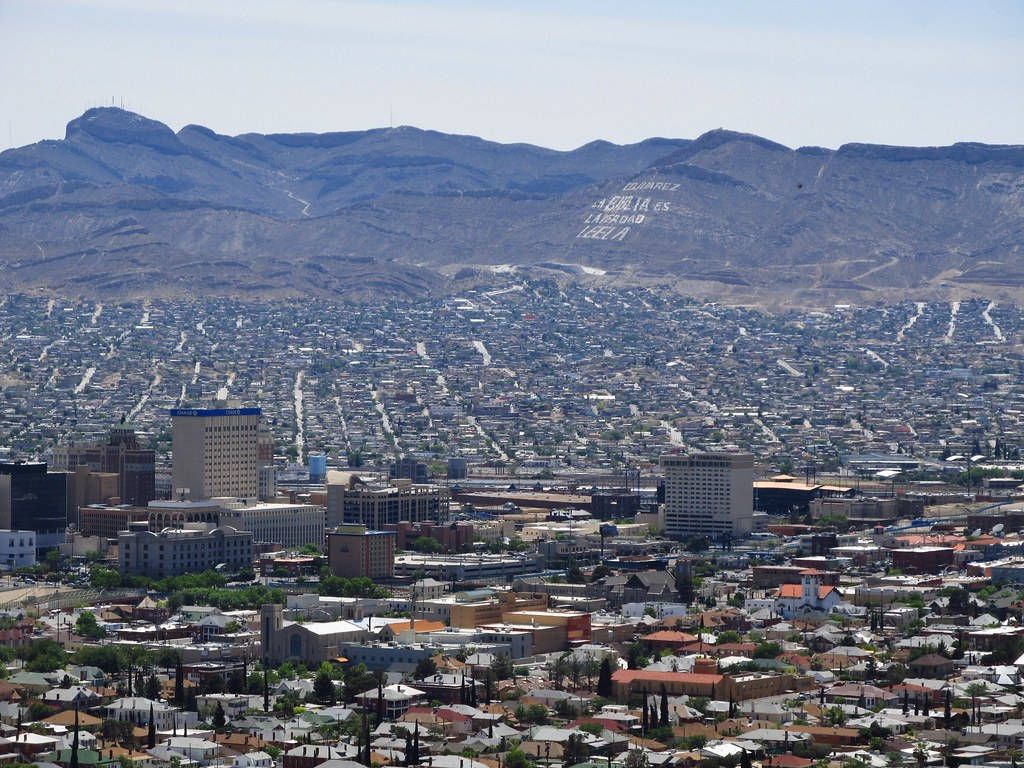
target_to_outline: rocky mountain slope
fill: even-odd
[[[643,283],[737,302],[818,304],[982,295],[1018,302],[1024,295],[1024,147],[963,144],[932,149],[848,144],[838,149],[793,149],[753,136],[717,130],[693,140],[655,138],[625,147],[596,141],[568,153],[402,127],[343,133],[221,136],[196,125],[174,132],[161,123],[119,109],[92,109],[68,124],[65,140],[44,142],[0,153],[0,257],[9,290],[46,290],[72,295],[163,295],[196,293],[268,296],[412,297],[463,289],[514,269],[569,280]]]

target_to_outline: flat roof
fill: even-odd
[[[186,408],[174,408],[169,410],[171,417],[206,417],[227,416],[250,415],[261,415],[261,408],[228,408],[208,409]]]

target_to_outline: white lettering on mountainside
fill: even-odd
[[[637,194],[618,194],[597,200],[591,204],[590,209],[584,216],[583,227],[576,235],[576,239],[623,241],[635,226],[648,224],[652,218],[652,213],[671,211],[671,202]],[[674,192],[681,186],[677,183],[654,181],[633,181],[624,185],[621,192],[626,193],[649,192]]]

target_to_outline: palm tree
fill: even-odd
[[[922,742],[918,742],[913,752],[913,756],[917,764],[917,768],[924,768],[926,762],[928,758],[928,753],[926,747]]]

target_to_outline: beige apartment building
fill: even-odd
[[[175,498],[206,499],[219,496],[257,498],[259,492],[258,473],[258,423],[261,412],[259,408],[220,407],[209,409],[179,408],[171,410],[173,434],[173,454],[172,487]]]
[[[753,455],[746,453],[705,452],[685,454],[667,454],[660,457],[665,476],[665,532],[668,537],[680,539],[692,536],[705,536],[715,539],[725,536],[738,537],[748,534],[752,530],[753,502]]]

